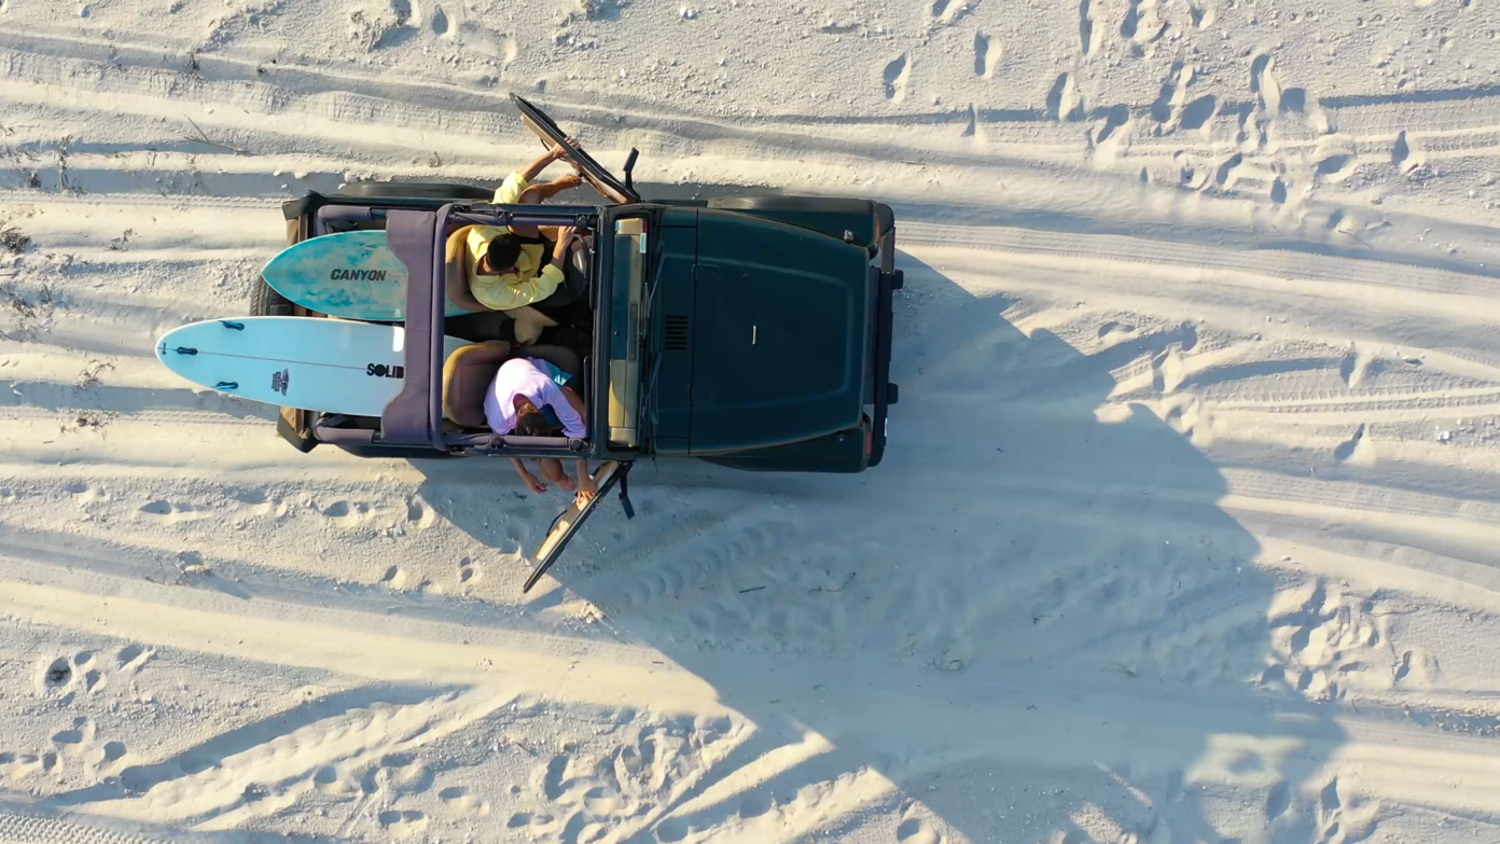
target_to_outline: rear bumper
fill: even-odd
[[[894,268],[896,247],[894,214],[888,205],[881,204],[877,207],[879,269],[875,270],[877,281],[876,320],[874,336],[874,402],[867,467],[879,465],[884,453],[888,431],[887,418],[889,406],[896,403],[898,396],[897,386],[889,381],[894,328],[893,309],[893,293],[903,285],[902,273]]]

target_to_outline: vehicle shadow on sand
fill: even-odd
[[[1143,406],[1111,400],[1115,369],[1198,342],[1191,324],[1154,332],[1116,324],[1097,326],[1098,350],[1086,355],[1043,326],[1023,329],[1026,307],[993,290],[979,296],[904,252],[893,379],[902,387],[884,464],[858,476],[756,475],[687,462],[638,465],[631,479],[639,517],[628,523],[611,501],[594,516],[539,589],[538,610],[581,597],[602,609],[617,636],[653,648],[706,681],[757,729],[632,841],[676,841],[724,824],[782,839],[801,831],[840,838],[867,824],[893,823],[897,841],[934,841],[957,832],[973,841],[1324,841],[1340,821],[1337,796],[1320,771],[1344,736],[1325,708],[1309,702],[1285,648],[1316,625],[1323,598],[1312,584],[1273,619],[1272,600],[1294,586],[1256,565],[1259,543],[1217,503],[1227,493],[1223,475],[1185,436]],[[475,539],[510,552],[516,541],[461,489],[471,484],[426,461],[422,497]],[[1067,315],[1046,311],[1035,320],[1063,326]]]

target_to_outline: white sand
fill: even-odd
[[[414,0],[4,0],[0,5],[0,225],[31,239],[0,259],[0,841],[1125,842],[1500,842],[1500,4],[1489,0],[989,0],[811,5],[780,0],[473,2]],[[609,164],[639,146],[645,194],[691,196],[750,189],[869,196],[896,206],[907,289],[900,297],[894,378],[903,388],[885,464],[859,477],[765,476],[666,462],[634,472],[635,521],[606,505],[534,594],[520,595],[525,559],[563,499],[527,495],[505,464],[358,461],[328,447],[302,457],[274,436],[269,409],[191,388],[154,362],[152,338],[187,321],[243,313],[252,278],[283,243],[280,200],[362,177],[496,180],[537,151],[504,98],[509,89],[536,99]]]

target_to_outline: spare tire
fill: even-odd
[[[451,183],[400,182],[388,181],[363,181],[345,184],[338,191],[338,195],[351,197],[372,198],[382,197],[456,200],[491,200],[494,195],[494,189],[471,185]]]

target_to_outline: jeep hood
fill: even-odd
[[[728,211],[702,210],[699,215],[692,381],[691,454],[712,454],[791,443],[852,428],[860,424],[871,347],[873,283],[866,249],[810,230]]]

